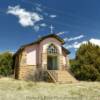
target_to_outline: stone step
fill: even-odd
[[[58,82],[61,83],[68,83],[77,82],[77,81],[69,72],[65,71],[58,71]]]
[[[49,76],[54,80],[57,80],[53,82],[64,83],[68,83],[77,82],[77,80],[67,71],[47,71]],[[57,75],[57,76],[56,77],[56,75]]]

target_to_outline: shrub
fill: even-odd
[[[13,59],[13,55],[12,54],[8,52],[3,52],[5,53],[1,53],[0,56],[0,75],[7,76],[12,74],[13,70],[12,71]]]
[[[81,80],[96,81],[100,81],[100,55],[99,57],[100,53],[100,47],[97,46],[92,44],[89,42],[86,44],[81,45],[79,49],[77,50],[75,59],[73,60],[71,60],[71,70],[74,74],[77,79]]]

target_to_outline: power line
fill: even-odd
[[[91,25],[95,25],[93,24],[89,24],[91,23],[95,23],[96,21],[91,19],[87,17],[79,16],[76,15],[71,13],[69,15],[68,11],[67,13],[62,12],[64,11],[57,10],[53,8],[48,7],[43,5],[41,5],[41,7],[52,10],[52,11],[65,15],[67,17],[69,18],[67,19],[71,18],[73,20],[78,20],[74,22],[79,26],[80,26],[80,24],[86,27],[86,26]],[[34,2],[33,4],[34,0],[32,3],[32,1],[28,1],[31,2],[34,6]],[[65,17],[62,18],[66,21],[67,21],[65,18]],[[73,19],[73,18],[77,18],[78,19]],[[38,1],[41,3],[39,0]],[[72,17],[69,17],[70,16]]]
[[[68,27],[73,27],[73,25],[67,24],[65,24],[61,22],[55,21],[53,19],[53,21],[45,19],[45,21],[47,21],[53,23],[61,25],[59,26]],[[5,14],[6,14],[6,10],[4,9],[0,9],[0,13]],[[75,28],[75,27],[74,26],[74,28]]]
[[[53,19],[53,21],[45,19],[45,21],[46,21],[53,23],[61,25],[59,26],[67,27],[65,26],[69,27],[73,27],[73,26],[69,24],[65,24],[61,22],[55,21]],[[6,14],[6,10],[0,9],[0,13],[2,14]]]
[[[65,13],[66,12],[60,11],[60,10],[56,10],[55,8],[47,7],[47,6],[41,5],[44,9],[48,9],[57,12],[57,13],[60,13],[60,14],[67,15],[68,16],[68,13]],[[37,5],[38,3],[36,3],[34,1],[32,2],[32,1],[26,1],[26,2],[31,4],[34,5],[34,4]],[[69,14],[69,16],[74,16],[75,17],[75,16],[77,17],[77,16],[71,13]],[[37,1],[41,3],[40,1]],[[33,2],[34,2],[34,3]]]
[[[41,7],[43,7],[44,9],[48,9],[53,11],[57,13],[59,13],[65,15],[67,17],[70,16],[69,18],[74,17],[74,18],[76,17],[76,18],[78,18],[78,21],[80,18],[81,20],[86,19],[86,18],[83,17],[82,16],[80,17],[80,16],[76,16],[76,15],[71,13],[70,14],[67,12],[67,13],[64,12],[63,11],[58,10],[54,8],[48,7],[47,6],[41,5],[41,2],[39,0],[35,2],[35,1],[32,1],[32,0],[20,0],[21,2],[27,3],[33,5],[33,6],[36,6],[36,5],[41,5]],[[87,18],[87,20],[90,20],[90,18]],[[89,24],[87,22],[85,24]],[[39,2],[39,3],[36,3],[36,2]],[[40,3],[40,4],[39,3]],[[64,19],[65,19],[65,18]],[[93,21],[93,20],[92,20]],[[83,23],[82,23],[83,24]]]
[[[79,19],[79,18],[81,19],[84,18],[84,17],[82,17],[82,16],[80,17],[80,16],[77,16],[74,14],[71,13],[70,14],[68,12],[67,13],[63,12],[64,11],[58,10],[54,8],[48,7],[47,6],[41,5],[45,9],[45,8],[53,11],[57,13],[59,13],[62,14],[68,17],[68,16],[75,17]],[[31,0],[27,1],[25,1],[33,5],[34,5],[34,4],[37,5],[38,3],[35,3],[35,1],[31,1]],[[41,4],[41,2],[38,0],[39,3]],[[90,18],[87,18],[88,20],[90,20]],[[33,2],[34,2],[34,3]],[[85,17],[86,18],[86,17]]]
[[[0,9],[0,15],[5,15],[6,13],[4,10]]]
[[[76,24],[80,24],[80,23],[85,26],[86,25],[90,25],[90,21],[91,22],[95,23],[95,20],[93,20],[87,17],[79,16],[76,15],[71,13],[69,15],[68,11],[67,13],[64,13],[63,11],[55,9],[55,8],[48,7],[43,5],[41,5],[41,2],[38,0],[37,2],[39,2],[41,6],[42,7],[45,9],[45,8],[53,11],[60,14],[64,14],[63,15],[72,19],[75,18],[74,20],[77,20],[76,22],[78,23]],[[31,2],[29,3],[33,5],[39,4],[34,2],[36,1],[29,0],[31,1],[27,1],[27,2]],[[62,18],[65,19],[67,21],[64,17]],[[76,19],[76,18],[77,18],[78,19]],[[81,21],[83,22],[80,22]]]
[[[35,1],[21,1],[27,3],[28,3],[34,6],[39,5],[42,7],[44,8],[42,9],[48,9],[53,11],[57,13],[59,13],[65,15],[65,16],[70,18],[73,19],[73,16],[75,18],[76,17],[79,21],[79,18],[82,20],[82,17],[79,17],[75,15],[71,13],[70,14],[62,12],[62,11],[54,9],[55,8],[52,8],[45,6],[42,5],[34,2]],[[86,24],[84,25],[89,24],[87,22],[85,23],[80,22],[77,24],[81,23],[82,24]],[[64,17],[63,19],[65,19]],[[71,17],[69,17],[69,16],[70,16]],[[66,21],[67,21],[67,20],[66,19]]]
[[[69,24],[65,24],[62,22],[54,21],[54,20],[50,22],[58,24],[61,26],[67,27],[65,26],[70,27],[79,28],[79,26],[75,27],[74,26]],[[37,3],[33,3],[32,1],[21,1],[23,2],[31,4],[35,6]],[[6,12],[2,9],[0,9],[1,14],[2,13],[4,13]],[[57,12],[59,11],[57,10],[56,10],[53,8],[48,8],[51,9]],[[51,21],[49,20],[48,20],[49,22]],[[45,7],[47,8],[49,7]],[[76,25],[75,24],[75,26],[76,26]]]
[[[63,27],[71,27],[77,29],[75,28],[79,28],[79,26],[75,27],[77,25],[74,26],[69,24],[65,24],[62,22],[49,20],[45,19],[45,21],[52,23],[58,24]]]
[[[2,9],[0,9],[0,11],[1,13],[5,13],[6,10]]]
[[[48,7],[37,3],[35,3],[35,1],[31,1],[31,0],[28,1],[21,1],[36,6],[36,5],[41,5],[41,7],[43,7],[44,9],[49,9],[49,10],[52,10],[58,13],[60,13],[64,15],[68,15],[67,13],[63,12],[63,11],[57,10],[54,8]],[[76,16],[77,17],[76,15],[72,14],[71,12],[69,16]],[[37,1],[41,3],[40,1]],[[34,3],[33,2],[34,2]]]
[[[78,18],[79,21],[79,18],[82,19],[83,17],[80,17],[78,18],[79,17],[73,14],[72,13],[68,14],[68,13],[65,13],[63,11],[57,10],[56,9],[45,6],[43,6],[43,5],[36,3],[35,1],[28,0],[27,2],[26,0],[20,0],[21,2],[28,3],[28,4],[31,4],[31,5],[36,6],[36,5],[41,5],[41,7],[43,7],[45,9],[45,8],[64,15],[68,17],[69,16],[72,16],[68,18],[74,17],[75,18],[75,17]],[[85,25],[88,24],[87,22],[86,23],[81,23],[81,24],[85,24]],[[40,1],[37,2],[42,3]],[[63,18],[64,20],[65,18]],[[89,18],[88,20],[90,20]],[[92,20],[92,21],[94,21]],[[80,23],[80,22],[79,22]]]

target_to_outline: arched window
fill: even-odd
[[[52,44],[48,46],[47,53],[52,54],[52,53],[55,54],[58,52],[56,46]]]

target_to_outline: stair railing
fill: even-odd
[[[47,70],[47,72],[52,79],[55,83],[57,82],[58,78],[57,72],[54,70]]]

